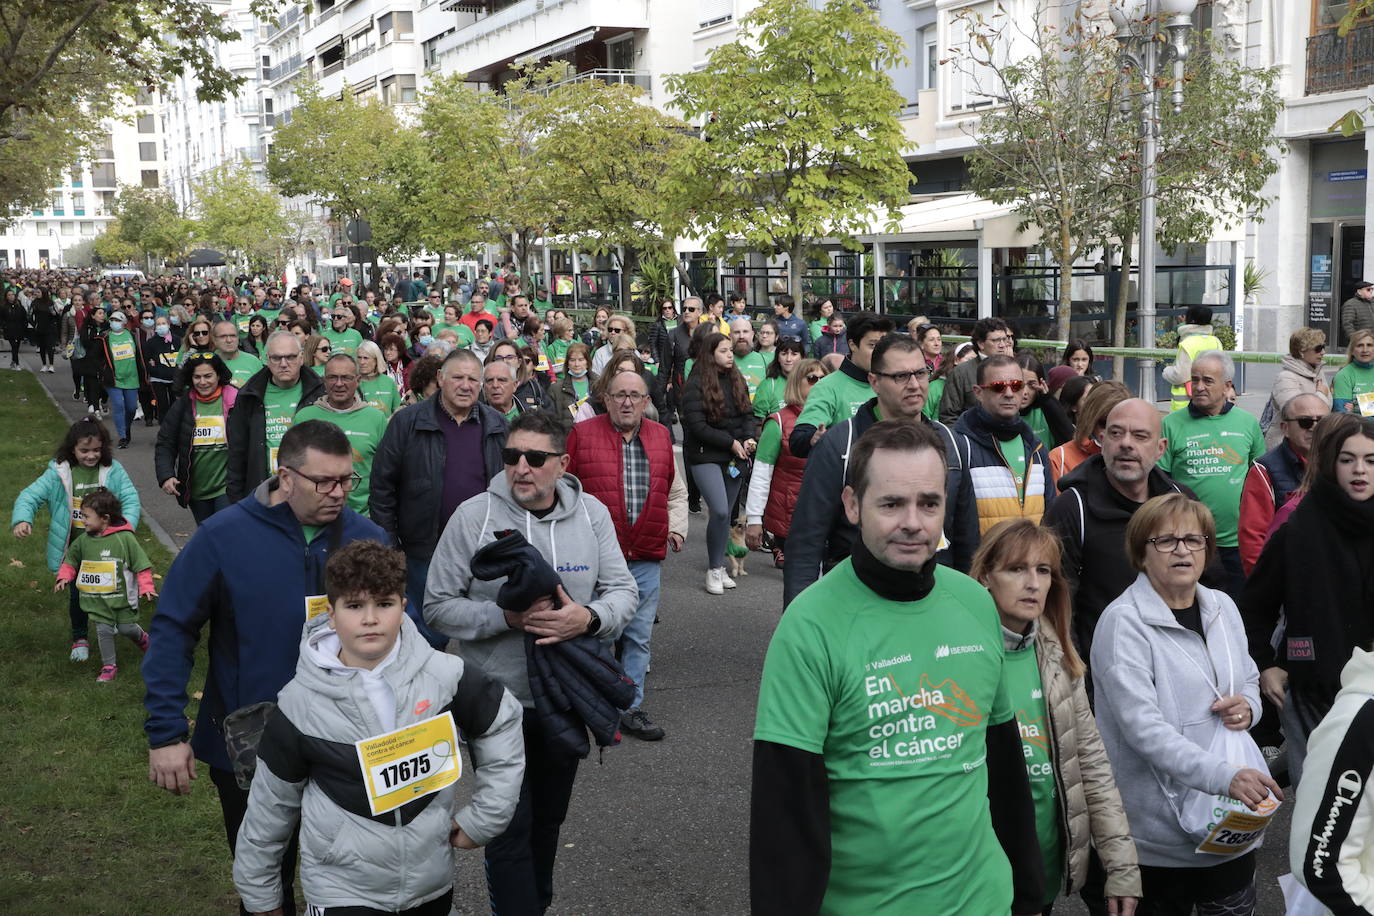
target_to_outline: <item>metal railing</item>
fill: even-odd
[[[377,50],[376,45],[369,45],[355,51],[346,56],[344,60],[346,65],[350,65],[365,58],[374,54]]]
[[[323,66],[319,72],[319,77],[324,78],[340,71],[344,66],[344,60],[341,58],[333,63]]]
[[[593,80],[599,80],[609,85],[629,84],[648,92],[651,87],[651,74],[647,71],[602,68],[580,72],[561,81],[549,84],[547,90],[552,90],[565,85]]]
[[[284,78],[299,70],[302,65],[302,55],[298,52],[286,60],[268,68],[266,75],[267,82],[272,83]]]
[[[281,16],[276,18],[273,24],[273,28],[270,33],[270,37],[274,37],[300,20],[302,15],[302,7],[296,6],[288,10]]]
[[[314,20],[314,25],[317,25],[335,14],[339,11],[341,4],[337,3],[320,13]]]
[[[1374,82],[1374,23],[1366,23],[1351,29],[1344,37],[1334,28],[1324,30],[1307,39],[1306,79],[1305,91],[1307,95],[1353,89],[1362,89]]]

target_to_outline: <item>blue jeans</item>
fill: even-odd
[[[656,561],[630,561],[628,565],[638,587],[639,602],[635,613],[623,631],[621,638],[621,662],[627,676],[635,682],[635,694],[632,708],[640,708],[644,695],[644,681],[650,661],[650,640],[659,602],[661,563]]]
[[[423,619],[424,598],[430,559],[420,559],[407,556],[406,612],[411,618],[420,632],[433,648],[444,650],[449,640],[446,635],[439,633],[428,626]]]
[[[129,432],[131,421],[139,406],[138,389],[125,389],[114,387],[107,387],[106,392],[110,402],[118,438],[123,439],[129,438]]]

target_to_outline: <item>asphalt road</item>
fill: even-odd
[[[750,741],[758,678],[767,643],[781,612],[781,575],[766,554],[754,553],[747,560],[749,575],[723,597],[709,597],[702,588],[704,572],[703,516],[693,514],[688,542],[682,553],[668,557],[663,570],[663,596],[644,708],[669,734],[663,742],[645,743],[627,737],[622,745],[584,760],[561,841],[552,914],[746,914]],[[136,423],[130,448],[117,453],[144,498],[145,519],[175,547],[184,544],[194,531],[192,516],[159,490],[153,475],[152,447],[156,431]],[[1283,913],[1276,877],[1286,871],[1287,810],[1285,805],[1259,858],[1260,914]],[[454,911],[466,914],[489,913],[479,855],[465,854],[458,869]],[[56,374],[38,376],[71,420],[84,413],[84,403],[73,401],[67,366],[59,360]],[[1259,414],[1272,377],[1271,366],[1254,371],[1241,405]],[[1057,906],[1056,913],[1085,913],[1075,899]],[[38,360],[26,348],[22,364],[35,370]],[[206,824],[205,830],[220,831],[219,824]]]

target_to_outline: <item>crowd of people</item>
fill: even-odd
[[[771,315],[750,314],[742,295],[662,299],[649,321],[603,307],[584,328],[510,268],[428,286],[419,274],[381,290],[163,278],[141,283],[49,272],[4,273],[2,322],[16,368],[27,340],[44,374],[69,361],[73,398],[87,407],[13,506],[13,535],[31,536],[47,510],[47,561],[68,601],[71,661],[87,662],[94,619],[103,683],[118,677],[118,634],[143,653],[150,780],[184,795],[203,761],[219,796],[244,913],[293,913],[297,862],[310,912],[446,914],[452,904],[454,851],[483,848],[493,913],[542,913],[552,904],[559,833],[589,744],[667,736],[644,708],[664,563],[699,515],[698,568],[705,594],[785,609],[763,661],[755,729],[749,863],[753,912],[1044,913],[1074,894],[1095,914],[1255,913],[1255,852],[1284,793],[1298,792],[1290,843],[1293,874],[1320,909],[1374,912],[1371,806],[1362,789],[1374,765],[1370,607],[1374,589],[1374,331],[1354,328],[1346,365],[1327,381],[1323,333],[1298,329],[1261,417],[1236,406],[1235,367],[1199,305],[1181,327],[1167,411],[1096,375],[1092,346],[1076,339],[1054,354],[1023,351],[1007,321],[984,317],[956,349],[935,324],[774,296]],[[130,445],[138,419],[155,428],[154,477],[199,526],[156,592],[151,565],[133,536],[146,500],[114,454]],[[743,556],[762,550],[782,572],[782,595],[742,588]],[[186,720],[193,654],[209,624],[209,669],[194,728]],[[452,789],[460,729],[477,776],[465,805]]]

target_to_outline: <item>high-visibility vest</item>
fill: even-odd
[[[1179,348],[1189,356],[1190,364],[1200,353],[1212,350],[1222,350],[1221,341],[1214,334],[1195,334],[1181,338]],[[1186,381],[1183,385],[1174,385],[1171,390],[1171,412],[1186,407],[1190,400],[1191,384]]]

